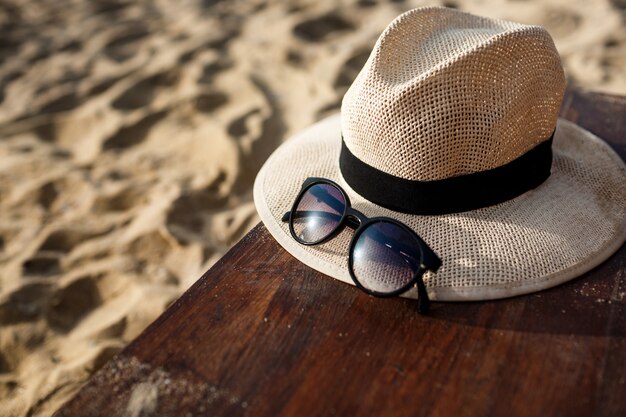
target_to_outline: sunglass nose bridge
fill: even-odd
[[[366,216],[364,214],[353,208],[349,207],[346,216],[346,225],[352,229],[355,230],[366,220]]]
[[[349,214],[346,218],[346,225],[352,229],[354,230],[358,228],[360,226],[361,222],[361,220],[354,216],[350,215]]]

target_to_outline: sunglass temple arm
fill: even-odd
[[[430,306],[430,300],[427,292],[420,271],[420,276],[417,281],[416,285],[418,293],[418,312],[421,314],[427,314],[429,310]]]
[[[442,262],[438,255],[418,236],[417,236],[422,246],[423,258],[423,265],[419,266],[424,270],[429,270],[436,273],[442,263]],[[418,294],[418,312],[421,314],[426,314],[430,307],[430,300],[423,281],[423,271],[419,271],[420,275],[416,283]]]
[[[435,272],[439,269],[442,264],[442,262],[438,255],[418,236],[420,242],[422,247],[423,257],[423,263],[422,267],[427,270]]]

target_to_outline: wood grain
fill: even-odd
[[[576,280],[545,292],[498,301],[467,303],[433,303],[430,316],[418,316],[414,301],[399,299],[376,299],[304,266],[276,244],[262,224],[257,226],[121,353],[101,369],[55,416],[175,416],[198,415],[225,416],[502,416],[626,416],[626,308],[625,245],[605,263]],[[597,93],[569,91],[561,114],[606,139],[626,160],[626,99]]]

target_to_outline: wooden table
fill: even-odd
[[[572,282],[537,294],[496,301],[468,303],[434,303],[430,316],[418,316],[414,301],[399,299],[378,300],[304,266],[280,247],[262,225],[258,225],[120,354],[103,367],[73,399],[57,412],[56,416],[176,416],[199,415],[222,416],[487,416],[626,416],[626,245],[599,267]],[[595,93],[568,92],[561,114],[604,138],[626,159],[626,98]]]

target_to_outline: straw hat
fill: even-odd
[[[317,123],[284,143],[269,158],[257,176],[254,187],[254,200],[262,221],[278,243],[303,263],[336,279],[352,284],[347,265],[349,240],[353,232],[347,228],[338,237],[318,246],[301,246],[292,237],[281,216],[290,209],[305,177],[323,177],[336,181],[345,189],[354,207],[368,216],[388,216],[403,222],[417,232],[442,259],[443,264],[437,273],[423,276],[430,298],[443,301],[477,300],[507,297],[548,288],[576,277],[603,262],[622,245],[626,237],[626,166],[607,144],[589,132],[557,117],[566,85],[561,62],[550,35],[540,27],[480,17],[450,9],[433,7],[411,10],[396,18],[380,36],[367,62],[344,97],[340,114]]]

